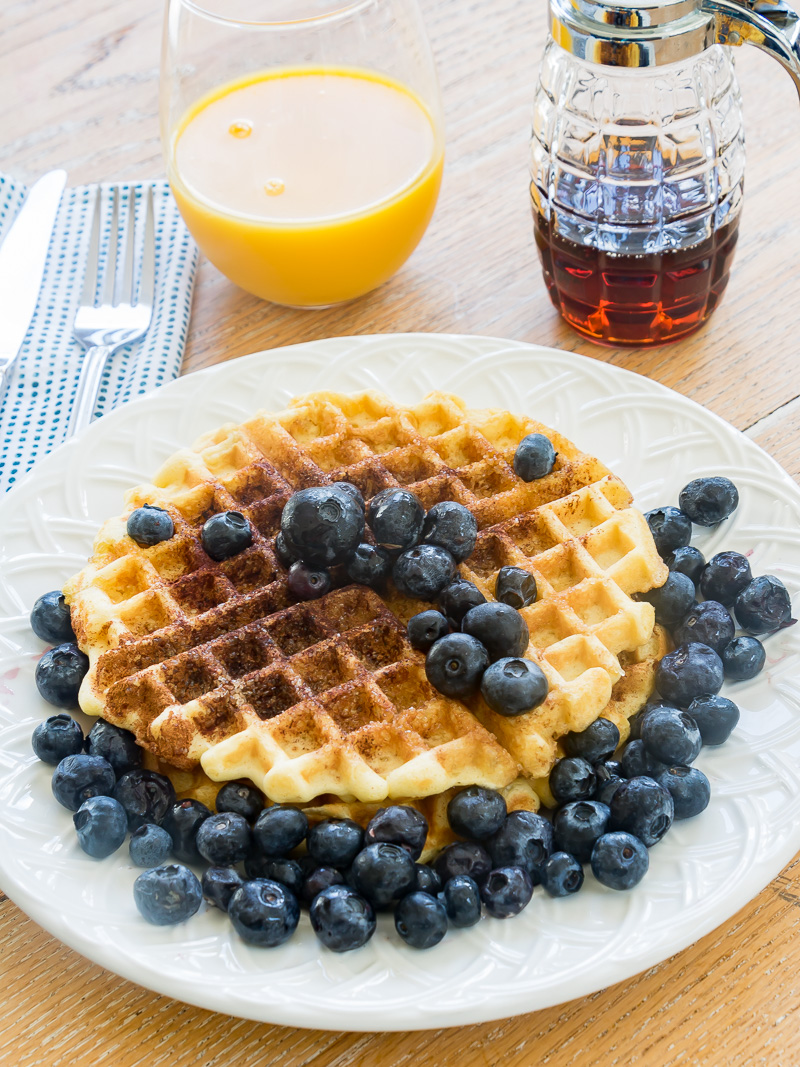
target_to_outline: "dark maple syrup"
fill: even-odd
[[[610,345],[658,345],[686,336],[703,324],[718,304],[726,287],[738,237],[739,214],[721,227],[709,238],[687,249],[662,253],[638,255],[611,253],[578,244],[562,237],[541,214],[534,210],[534,232],[548,291],[553,303],[568,323],[581,333],[597,342]]]

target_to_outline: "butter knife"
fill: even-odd
[[[40,177],[30,189],[21,209],[0,248],[0,403],[2,403],[15,362],[35,311],[44,270],[50,241],[67,175],[65,170],[54,170]]]

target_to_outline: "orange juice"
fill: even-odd
[[[301,68],[266,71],[225,85],[198,101],[179,123],[171,138],[168,163],[170,182],[183,217],[202,251],[232,281],[258,296],[280,304],[308,307],[334,304],[362,295],[388,279],[412,253],[431,219],[441,182],[443,148],[430,114],[414,92],[374,72],[334,68]]]

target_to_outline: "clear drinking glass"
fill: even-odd
[[[536,241],[550,297],[569,324],[600,343],[650,345],[675,340],[697,329],[717,306],[727,283],[736,244],[743,193],[745,157],[741,99],[730,50],[717,44],[680,62],[639,69],[592,64],[567,52],[551,39],[546,47],[535,97],[530,185]]]
[[[420,240],[432,216],[440,186],[444,153],[441,99],[433,59],[416,0],[169,0],[166,13],[161,76],[162,140],[171,187],[188,228],[209,260],[234,283],[266,300],[295,307],[329,306],[358,297],[384,282],[405,262]]]

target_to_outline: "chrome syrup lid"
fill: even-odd
[[[715,14],[701,6],[701,0],[550,0],[551,32],[556,42],[568,52],[589,62],[605,65],[625,67],[648,67],[681,61],[702,52],[716,42]]]
[[[771,55],[788,71],[800,95],[800,15],[784,0],[550,0],[551,35],[564,50],[588,62],[616,67],[643,68],[683,61],[700,53],[714,44],[737,46],[748,43]]]

